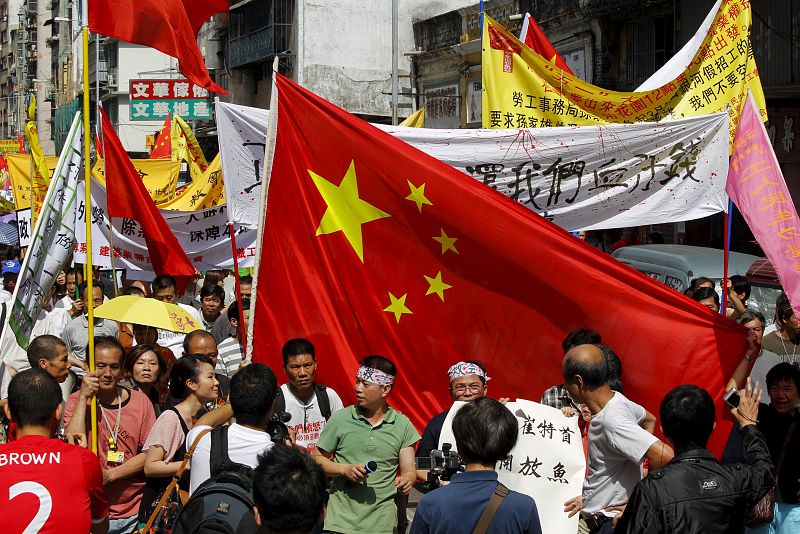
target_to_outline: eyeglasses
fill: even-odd
[[[452,387],[452,391],[459,394],[462,394],[468,391],[471,393],[479,393],[483,389],[483,385],[479,383],[467,384],[469,385],[460,384],[456,386]]]

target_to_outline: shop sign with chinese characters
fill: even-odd
[[[162,120],[169,116],[177,115],[186,120],[212,120],[212,109],[209,94],[207,90],[185,79],[173,80],[139,80],[130,80],[130,121],[145,121]]]

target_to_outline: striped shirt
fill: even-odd
[[[218,345],[218,357],[215,371],[230,378],[239,368],[243,358],[243,349],[241,344],[233,337],[228,337]]]

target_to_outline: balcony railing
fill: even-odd
[[[289,52],[288,47],[290,33],[292,29],[292,24],[273,24],[231,39],[228,44],[229,66],[234,68],[253,63],[266,61],[277,55]]]

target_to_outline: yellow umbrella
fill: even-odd
[[[94,316],[120,322],[145,325],[181,333],[188,333],[202,328],[191,315],[177,305],[167,303],[151,298],[144,298],[136,296],[119,296],[101,305],[94,310]]]

